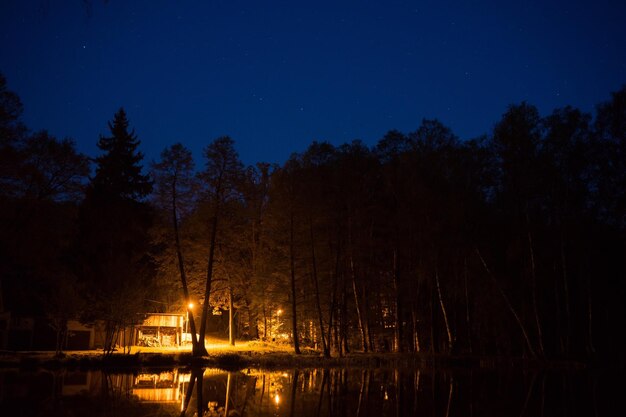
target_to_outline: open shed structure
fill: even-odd
[[[179,313],[150,313],[144,315],[143,321],[135,327],[137,344],[143,346],[166,347],[173,347],[180,346],[183,341],[183,337],[185,321],[185,314]]]

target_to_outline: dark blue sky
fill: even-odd
[[[415,130],[423,118],[438,118],[463,139],[489,132],[509,104],[525,100],[538,106],[543,115],[568,103],[588,112],[626,82],[626,1],[593,0],[469,1],[291,1],[92,0],[89,8],[81,0],[1,0],[0,5],[0,70],[8,80],[9,88],[19,94],[25,106],[24,120],[31,129],[47,129],[58,137],[73,137],[81,151],[96,156],[98,134],[108,134],[106,123],[120,106],[125,107],[148,160],[155,159],[163,148],[179,140],[193,150],[199,160],[201,150],[210,140],[225,134],[233,138],[245,164],[259,161],[282,162],[294,151],[303,151],[312,140],[327,140],[337,145],[358,138],[371,146],[392,127],[407,132]]]

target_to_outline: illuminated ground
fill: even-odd
[[[233,352],[246,353],[272,353],[283,352],[288,353],[293,352],[293,347],[287,344],[262,342],[258,341],[236,341],[235,346],[230,346],[228,340],[211,337],[205,337],[205,347],[210,354],[216,354]],[[156,347],[134,346],[131,353],[173,353],[191,351],[191,344],[178,347]]]
[[[229,353],[236,353],[248,356],[253,355],[257,355],[276,354],[281,355],[293,353],[293,348],[290,344],[276,343],[272,343],[257,341],[236,341],[235,346],[231,346],[226,339],[211,337],[205,337],[205,346],[210,356],[219,355]],[[179,347],[158,347],[132,346],[129,354],[151,354],[174,355],[191,352],[191,344],[187,344]],[[32,357],[42,359],[53,357],[55,352],[53,351],[0,351],[0,362],[11,362],[20,357]],[[102,349],[93,349],[91,350],[73,350],[63,352],[69,357],[93,357],[102,355]],[[128,354],[128,351],[124,352],[123,348],[118,348],[113,355],[121,355]],[[311,349],[304,348],[302,353],[319,353]]]

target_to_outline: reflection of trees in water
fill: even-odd
[[[93,398],[92,411],[83,415],[113,416],[117,415],[132,416],[142,416],[155,414],[162,415],[170,415],[178,408],[177,404],[170,401],[147,401],[136,393],[138,387],[143,389],[142,382],[137,379],[141,375],[145,376],[149,374],[140,374],[138,375],[101,372],[100,396]],[[164,388],[155,384],[154,390],[161,390]],[[160,374],[153,374],[157,376]]]
[[[209,416],[245,415],[252,398],[255,394],[256,376],[246,374],[239,372],[207,371],[201,368],[191,369],[189,383],[186,388],[180,416],[202,415]]]
[[[583,372],[562,372],[454,370],[456,371],[362,369],[342,370],[316,369],[269,372],[250,370],[235,372],[196,368],[186,371],[171,370],[158,373],[121,374],[92,371],[87,372],[60,370],[40,372],[0,372],[0,409],[4,415],[43,415],[58,416],[81,415],[102,416],[114,415],[137,416],[153,415],[166,416],[246,416],[253,417],[276,416],[293,417],[334,416],[357,417],[426,415],[443,417],[491,415],[507,416],[558,415],[576,416],[623,415],[616,412],[614,398],[619,398],[619,386],[606,375]]]
[[[437,387],[420,393],[420,372],[411,372],[363,369],[357,370],[314,369],[284,372],[261,373],[256,378],[255,392],[246,397],[248,408],[236,410],[243,415],[243,411],[247,411],[249,416],[354,416],[358,417],[415,415],[425,410],[436,410],[438,415],[451,415],[452,403],[454,392],[452,380],[439,378],[432,380]],[[436,407],[423,400],[421,407],[417,396],[434,398]]]
[[[228,415],[255,416],[354,416],[358,417],[424,415],[453,416],[501,415],[510,416],[551,415],[558,410],[569,409],[569,415],[598,415],[597,391],[593,390],[595,379],[584,373],[575,378],[571,375],[515,371],[498,373],[477,371],[388,370],[373,369],[353,370],[309,370],[263,373],[230,373],[227,377],[226,402]]]
[[[586,410],[591,415],[598,415],[596,378],[572,380],[570,375],[518,371],[506,373],[463,371],[450,372],[426,370],[387,370],[373,369],[351,370],[299,370],[284,372],[227,372],[214,371],[207,373],[200,369],[192,372],[185,396],[186,400],[181,415],[228,416],[350,416],[360,417],[381,416],[430,415],[444,416],[505,415],[515,416],[534,415],[551,415],[550,410],[571,409],[571,415],[579,415],[575,410]]]

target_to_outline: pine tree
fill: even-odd
[[[153,265],[150,255],[150,240],[148,232],[151,225],[152,214],[147,202],[141,200],[151,192],[152,186],[148,176],[141,175],[143,154],[137,150],[139,142],[133,129],[129,132],[129,124],[124,110],[120,109],[109,124],[111,137],[100,137],[97,145],[104,153],[95,159],[97,166],[81,209],[81,236],[79,246],[82,255],[81,274],[90,292],[89,310],[86,315],[89,320],[104,320],[106,328],[104,350],[107,354],[113,351],[118,333],[136,321],[139,313],[146,310],[144,302],[153,284]]]
[[[96,146],[106,153],[94,159],[97,164],[96,174],[92,181],[92,191],[107,197],[138,200],[148,195],[153,188],[148,176],[142,175],[140,162],[143,158],[143,154],[137,150],[140,143],[134,130],[128,131],[129,123],[124,109],[120,108],[114,116],[113,121],[108,123],[111,133],[110,137],[101,136]]]

